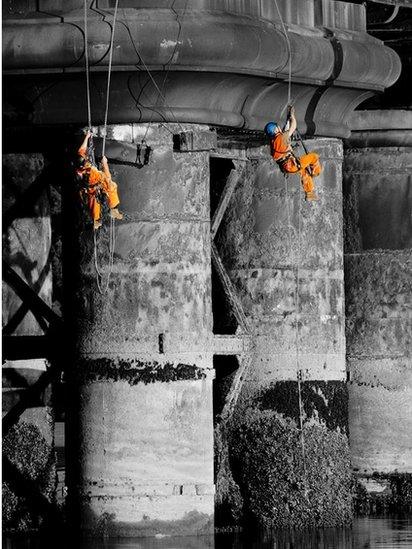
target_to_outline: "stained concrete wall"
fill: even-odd
[[[106,149],[114,180],[118,183],[123,221],[116,223],[114,263],[107,292],[100,294],[97,287],[93,251],[93,230],[85,212],[79,224],[80,264],[78,284],[74,291],[74,308],[77,353],[75,383],[79,396],[76,422],[78,426],[77,452],[79,467],[76,483],[72,485],[72,493],[81,503],[81,527],[88,532],[104,531],[114,535],[197,534],[213,530],[214,489],[213,478],[212,355],[208,345],[212,331],[210,265],[209,162],[207,151],[179,153],[173,151],[173,128],[150,126],[145,137],[153,152],[149,164],[139,169],[135,163],[137,145],[146,133],[147,126],[112,126]],[[97,236],[97,254],[104,281],[109,272],[107,250],[109,232],[107,216]],[[189,127],[197,135],[208,128]]]
[[[307,142],[307,147],[319,153],[325,169],[316,182],[317,202],[305,202],[298,176],[291,176],[287,181],[271,158],[267,147],[249,149],[246,172],[235,192],[217,238],[219,250],[250,322],[254,347],[251,364],[244,376],[244,383],[234,415],[228,445],[233,477],[238,484],[246,506],[256,519],[268,526],[280,527],[342,524],[350,519],[350,472],[347,433],[347,402],[345,358],[342,210],[341,180],[342,143],[333,139],[318,139]],[[291,493],[300,502],[291,510],[288,502]],[[297,486],[306,486],[311,496],[308,500]],[[274,479],[273,487],[260,482],[267,476]],[[334,464],[333,474],[327,463],[330,458]],[[303,424],[303,446],[300,436],[301,420]],[[298,371],[303,380],[299,387]],[[332,458],[327,457],[329,451],[335,452]],[[288,431],[291,438],[282,439]],[[295,464],[289,471],[287,463]],[[310,469],[315,461],[317,469]]]
[[[324,172],[316,181],[319,201],[310,203],[304,201],[298,177],[293,175],[286,181],[268,154],[266,148],[252,152],[246,175],[236,192],[229,209],[219,241],[222,258],[241,297],[245,309],[254,327],[257,353],[247,384],[266,385],[271,382],[296,378],[296,322],[299,322],[299,369],[303,370],[305,379],[328,380],[341,380],[345,378],[345,359],[341,195],[340,191],[342,150],[339,140],[317,140],[308,142],[308,147],[314,147],[320,154],[324,163]],[[298,303],[296,299],[297,276],[299,276]]]
[[[346,118],[358,104],[397,81],[401,69],[400,60],[395,52],[366,32],[364,5],[329,0],[278,0],[278,6],[271,0],[196,0],[191,1],[137,0],[125,4],[116,29],[111,86],[109,122],[116,123],[175,121],[216,125],[231,128],[261,130],[272,116],[278,119],[284,117],[283,107],[288,100],[288,63],[290,51],[294,103],[300,131],[309,135],[343,137],[350,136]],[[87,108],[84,90],[84,59],[83,12],[77,0],[63,2],[19,2],[4,8],[3,54],[6,77],[4,111],[6,120],[28,125],[83,124]],[[94,70],[90,92],[93,122],[102,124],[104,120],[105,74],[109,57],[100,51],[110,46],[110,26],[92,9],[88,10],[88,33],[90,62]],[[113,5],[106,0],[100,7],[109,14],[113,12]],[[283,20],[288,27],[286,36],[282,27]],[[164,74],[165,65],[173,69]],[[42,102],[36,101],[40,89]],[[277,6],[283,16],[280,22]]]
[[[346,318],[347,356],[350,374],[349,399],[350,442],[354,470],[362,477],[375,473],[386,475],[398,472],[412,473],[411,433],[412,429],[412,376],[411,361],[412,339],[411,304],[412,228],[411,221],[412,199],[411,176],[412,154],[410,135],[411,122],[410,113],[393,113],[388,111],[358,113],[353,139],[347,143],[344,166]]]

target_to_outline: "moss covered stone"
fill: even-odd
[[[306,418],[313,418],[317,420],[330,430],[338,429],[343,433],[348,433],[348,392],[346,384],[341,381],[330,380],[326,381],[310,380],[301,384],[301,394],[303,410]],[[299,422],[299,404],[298,387],[296,381],[278,381],[260,390],[254,398],[254,403],[260,410],[274,410],[283,416],[291,418],[297,423]]]
[[[219,423],[215,429],[215,437],[214,435],[216,460],[215,467],[216,475],[215,484],[216,488],[215,507],[215,526],[218,531],[232,530],[238,527],[241,521],[243,512],[243,499],[238,485],[233,478],[230,461],[228,443],[227,423]]]
[[[184,380],[193,380],[204,379],[206,375],[205,371],[193,364],[173,363],[160,363],[156,361],[151,361],[145,362],[134,358],[127,360],[118,358],[114,359],[108,358],[101,358],[97,359],[83,359],[79,361],[77,373],[78,378],[87,383],[101,380],[120,381],[125,381],[131,385],[142,383],[146,384],[158,382],[168,382]]]
[[[7,482],[2,482],[2,515],[3,525],[6,529],[12,526],[14,517],[15,517],[19,504],[19,499],[10,487]]]
[[[53,448],[49,445],[36,425],[22,421],[10,429],[3,441],[3,456],[18,472],[20,480],[16,489],[14,485],[14,478],[4,478],[3,487],[3,518],[5,530],[26,530],[39,527],[44,519],[26,496],[24,492],[24,480],[26,478],[29,486],[35,485],[39,492],[51,503],[54,499],[56,478],[55,473],[55,458]]]
[[[228,450],[233,480],[237,485],[243,498],[243,519],[252,517],[260,526],[272,528],[293,528],[337,526],[350,523],[352,516],[352,500],[351,489],[352,483],[349,448],[346,435],[337,430],[330,431],[323,425],[313,422],[307,422],[304,426],[305,459],[303,459],[300,432],[295,422],[271,410],[259,410],[250,407],[233,417],[226,429],[228,434]],[[221,501],[228,500],[236,492],[227,474],[226,485],[218,479],[218,497]]]

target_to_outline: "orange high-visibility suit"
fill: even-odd
[[[319,159],[319,154],[312,152],[304,155],[297,159],[293,152],[287,132],[279,132],[271,140],[271,154],[283,173],[287,174],[299,173],[303,189],[305,193],[313,193],[314,187],[313,177],[320,175],[322,168]]]
[[[107,163],[103,165],[103,171],[99,170],[89,161],[86,146],[81,146],[77,152],[82,161],[82,166],[76,170],[77,174],[85,181],[87,187],[81,190],[81,195],[86,194],[87,202],[90,214],[94,222],[99,221],[101,216],[101,205],[97,195],[101,192],[107,196],[108,204],[110,209],[117,208],[120,202],[118,196],[117,185],[112,179]]]

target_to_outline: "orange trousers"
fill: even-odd
[[[319,160],[319,154],[312,152],[307,154],[306,154],[299,158],[300,168],[299,169],[295,159],[292,155],[282,167],[282,171],[285,173],[299,173],[303,189],[305,193],[313,192],[314,187],[313,177],[319,176],[322,171],[322,167]]]
[[[306,154],[299,158],[300,165],[301,167],[299,171],[301,179],[302,186],[305,193],[311,192],[314,190],[314,186],[313,177],[319,176],[322,171],[322,167],[319,160],[319,154],[312,152],[307,154]],[[309,169],[311,173],[308,173],[308,169]]]
[[[84,191],[87,195],[87,204],[93,221],[99,220],[101,216],[101,205],[99,200],[97,197],[99,191],[107,197],[109,209],[116,208],[119,204],[119,200],[117,188],[117,184],[113,181],[102,178],[101,184],[89,185],[86,191]]]

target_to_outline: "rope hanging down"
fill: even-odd
[[[97,250],[98,246],[96,232],[98,231],[93,231],[94,239],[94,261],[96,273],[96,282],[100,293],[102,294],[106,293],[108,289],[113,268],[114,261],[115,239],[115,235],[114,226],[115,220],[112,218],[110,218],[109,241],[109,253],[108,272],[107,276],[106,283],[103,283],[103,274],[99,267],[97,254]]]
[[[171,65],[175,56],[177,51],[182,30],[182,24],[179,18],[179,14],[175,11],[174,5],[176,0],[174,0],[171,6],[171,9],[174,13],[176,17],[176,21],[178,25],[178,32],[172,54],[165,68],[165,74],[161,88],[158,92],[158,96],[155,104],[155,106],[160,96],[162,96],[166,107],[167,105],[163,94],[165,89],[165,85],[170,71]],[[152,109],[151,117],[142,142],[145,141],[149,128],[153,119],[154,111]],[[181,129],[182,133],[184,133],[183,127],[177,120],[171,108],[169,108],[170,113],[171,111],[172,116],[179,125]],[[184,18],[189,0],[186,0],[183,12],[182,18]],[[150,70],[149,73],[150,76]]]
[[[300,345],[299,322],[299,316],[300,300],[299,298],[300,274],[299,270],[300,256],[301,222],[301,198],[299,193],[298,198],[299,203],[298,216],[298,233],[297,237],[298,243],[298,248],[296,256],[296,282],[294,294],[295,322],[295,336],[296,358],[296,365],[299,417],[299,424],[301,448],[303,464],[305,497],[307,494],[307,477],[306,456],[305,441],[303,427],[303,408],[302,389],[301,385],[302,381],[302,376],[300,366]],[[290,251],[292,250],[291,227],[289,204],[288,180],[285,176],[284,180],[285,188],[286,206],[288,229],[288,246]]]
[[[87,0],[84,0],[84,24],[85,58],[86,82],[87,106],[88,128],[90,131],[92,126],[91,115],[90,87],[89,61],[88,50],[88,30],[87,9],[88,11],[87,4]]]
[[[112,66],[113,50],[115,29],[117,14],[119,0],[116,0],[115,8],[113,18],[113,22],[111,30],[111,36],[109,52],[109,60],[107,80],[106,95],[106,101],[104,123],[104,129],[102,151],[102,156],[106,155],[105,154],[105,150],[107,130],[108,113],[109,107],[110,90],[111,76]]]
[[[103,294],[107,292],[114,263],[115,235],[114,219],[111,216],[109,230],[109,256],[107,278],[105,284],[103,281],[103,273],[99,266],[97,250],[98,246],[96,230],[93,231],[94,259],[94,263],[96,272],[96,280],[99,292]],[[108,114],[109,106],[112,63],[115,29],[117,14],[119,0],[116,0],[112,26],[111,27],[111,34],[109,50],[109,60],[106,91],[106,101],[104,119],[102,154],[104,157],[106,143]],[[87,101],[88,129],[91,130],[92,124],[91,114],[90,83],[90,68],[88,50],[88,39],[87,0],[84,0],[84,28],[85,50],[86,85]],[[93,162],[94,160],[94,150],[93,152]]]
[[[282,27],[284,35],[286,40],[288,52],[288,94],[287,105],[291,105],[291,89],[292,67],[292,54],[290,41],[287,30],[285,25],[278,5],[277,0],[274,0],[276,8]],[[281,112],[283,113],[284,108]]]
[[[302,389],[301,385],[302,381],[302,375],[300,367],[300,345],[299,322],[299,313],[300,303],[299,296],[300,274],[299,270],[300,256],[301,222],[301,198],[298,194],[299,207],[298,212],[298,233],[297,237],[298,243],[298,248],[296,258],[296,282],[294,294],[295,320],[295,336],[296,358],[296,369],[298,396],[300,438],[303,466],[305,495],[307,498],[307,477],[306,456],[305,441],[303,427],[303,411]],[[291,100],[292,56],[289,36],[278,5],[277,0],[274,0],[277,11],[285,37],[288,50],[288,97],[287,106],[291,105]],[[285,192],[288,229],[289,250],[292,251],[290,212],[289,209],[289,198],[287,177],[285,177]],[[307,152],[299,133],[298,136],[306,153]]]
[[[174,49],[172,54],[164,69],[165,73],[166,73],[160,88],[153,76],[136,44],[126,20],[125,14],[123,16],[123,20],[119,22],[124,26],[128,34],[134,50],[138,58],[139,63],[143,65],[144,69],[156,90],[158,94],[155,105],[160,97],[163,101],[164,105],[170,113],[175,123],[179,126],[182,133],[185,131],[182,125],[176,117],[172,109],[167,102],[164,93],[165,86],[172,62],[176,54],[179,43],[180,36],[182,31],[182,26],[178,15],[172,5],[172,10],[174,11],[179,28],[175,43]],[[151,116],[144,136],[141,143],[145,142],[146,137],[151,124],[152,124],[153,117],[155,112],[160,113],[153,107],[152,110]],[[184,18],[187,8],[188,0],[186,1],[181,18]]]

